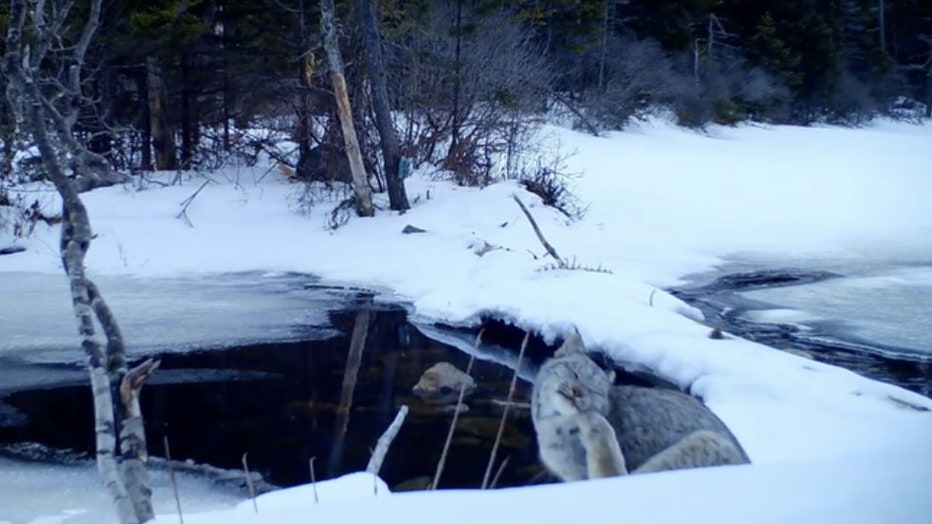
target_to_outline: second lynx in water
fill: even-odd
[[[611,374],[605,372],[587,356],[578,334],[572,333],[556,355],[542,366],[535,380],[532,399],[532,415],[543,463],[553,474],[566,481],[663,470],[747,463],[748,458],[735,438],[721,420],[696,399],[681,392],[631,386],[613,386]]]

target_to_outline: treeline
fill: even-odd
[[[708,122],[733,123],[748,120],[808,124],[819,120],[853,125],[878,115],[929,116],[932,105],[932,3],[927,0],[389,0],[376,2],[391,105],[398,115],[404,156],[414,162],[432,160],[447,166],[467,183],[480,183],[493,172],[496,154],[515,147],[529,115],[548,114],[592,132],[618,128],[660,109],[671,111],[683,125],[700,126]],[[271,149],[256,129],[286,131],[297,146],[298,155],[280,158],[305,178],[344,178],[338,160],[321,169],[340,142],[326,69],[321,45],[318,2],[311,0],[112,0],[106,3],[100,27],[87,57],[86,108],[76,128],[91,149],[122,170],[176,169],[220,164],[232,155],[250,157]],[[369,169],[379,171],[369,96],[359,0],[337,1],[346,77]],[[11,107],[4,101],[0,122],[7,174],[16,144]],[[74,39],[67,23],[62,26],[63,41]],[[54,52],[43,66],[55,73]],[[0,9],[0,24],[6,25],[6,7]],[[50,14],[57,0],[46,0]]]

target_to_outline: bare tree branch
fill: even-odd
[[[559,267],[564,268],[566,264],[553,247],[544,237],[536,222],[522,201],[514,194],[513,198],[521,209],[529,221],[537,237],[548,253],[557,263]]]
[[[379,439],[368,464],[366,471],[374,475],[378,475],[390,446],[400,429],[408,412],[408,405],[402,405],[392,422],[381,437]]]

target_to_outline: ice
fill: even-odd
[[[835,328],[829,335],[843,340],[860,339],[870,345],[902,353],[932,358],[932,331],[928,330],[932,322],[932,266],[902,267],[873,267],[867,272],[856,269],[854,275],[809,284],[751,291],[741,294],[753,299],[797,310],[799,315],[789,322],[805,322],[819,319],[833,320],[842,323],[842,328]],[[761,314],[773,321],[780,310],[767,310],[750,315],[750,320],[761,321]]]
[[[308,275],[245,273],[146,278],[127,276],[92,275],[118,319],[131,357],[157,352],[223,347],[253,343],[304,340],[329,336],[332,332],[326,313],[346,303],[351,294],[305,288],[317,281]],[[0,272],[0,296],[11,297],[0,302],[0,357],[11,357],[34,363],[83,362],[66,277],[62,274]]]
[[[92,461],[85,460],[64,464],[53,464],[0,457],[0,522],[6,521],[16,524],[60,523],[65,524],[97,524],[116,521],[114,510]],[[186,472],[176,472],[182,507],[184,513],[231,508],[244,499],[244,495],[227,488],[214,485],[206,477]],[[167,470],[150,470],[153,492],[153,503],[157,515],[172,516],[177,523],[175,499]]]
[[[753,322],[760,323],[789,324],[797,324],[807,321],[817,320],[821,318],[808,312],[794,309],[767,309],[763,310],[752,310],[742,315]]]

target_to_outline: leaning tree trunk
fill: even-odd
[[[361,6],[364,38],[371,96],[376,119],[375,123],[380,135],[386,181],[391,209],[401,211],[409,209],[404,183],[399,173],[400,161],[400,143],[392,120],[385,77],[385,70],[377,19],[373,0],[361,0]]]
[[[328,58],[331,80],[337,105],[337,110],[350,167],[355,197],[355,204],[357,215],[362,216],[374,216],[374,210],[369,187],[354,125],[351,107],[347,92],[347,88],[343,71],[342,59],[338,43],[334,3],[333,0],[320,0],[321,22],[324,47]]]
[[[149,57],[146,61],[146,78],[149,124],[149,131],[156,156],[156,170],[174,170],[178,168],[177,155],[173,132],[166,112],[167,94],[164,79],[160,67],[153,58]]]
[[[27,0],[11,0],[3,69],[7,82],[7,95],[20,124],[31,135],[45,171],[62,198],[63,216],[60,245],[62,264],[69,279],[73,308],[82,345],[87,357],[94,405],[97,467],[115,505],[119,521],[124,524],[136,524],[152,519],[151,490],[145,468],[145,435],[138,407],[138,391],[155,366],[152,362],[127,373],[123,340],[115,318],[95,285],[85,274],[85,257],[93,237],[87,212],[79,192],[119,178],[106,174],[99,158],[77,142],[72,129],[83,103],[81,90],[84,59],[99,20],[102,0],[92,0],[87,20],[76,43],[72,46],[65,81],[45,76],[56,67],[45,67],[52,43],[61,40],[72,2],[48,6],[46,2],[32,3]],[[95,320],[99,322],[107,339],[106,347],[95,334]],[[126,389],[128,405],[115,401],[119,389]],[[32,22],[27,28],[28,44],[24,35],[27,14]],[[41,87],[54,86],[50,93],[44,93]],[[117,457],[121,450],[118,431],[123,441],[122,457]]]

